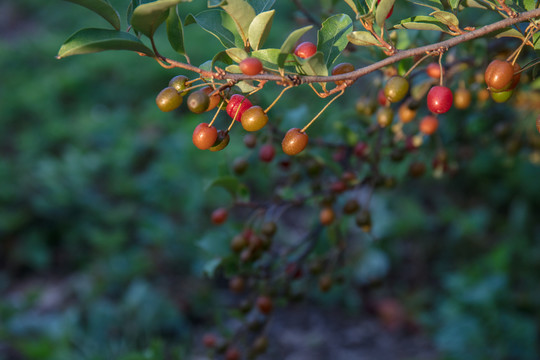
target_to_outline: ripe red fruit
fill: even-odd
[[[427,66],[426,71],[427,75],[432,78],[435,79],[440,79],[441,72],[441,68],[439,64],[437,63],[431,63]]]
[[[271,299],[267,296],[259,296],[256,301],[256,305],[260,312],[267,315],[272,312],[273,307],[273,303]]]
[[[214,334],[208,333],[206,334],[204,334],[202,341],[205,347],[210,348],[212,348],[216,346],[217,342],[217,338]]]
[[[266,144],[262,146],[261,147],[259,151],[259,157],[261,161],[267,162],[271,162],[273,159],[275,155],[275,150],[272,144]]]
[[[228,215],[228,213],[227,209],[223,208],[218,208],[213,211],[211,217],[212,222],[217,225],[224,223],[227,219]]]
[[[239,276],[238,276],[231,278],[229,282],[229,286],[230,290],[234,292],[239,293],[243,291],[245,287],[245,282],[243,278]]]
[[[250,76],[256,75],[260,73],[261,72],[263,68],[263,64],[262,63],[259,59],[251,57],[249,57],[242,60],[239,64],[240,70],[241,70],[243,74]]]
[[[521,67],[516,61],[513,66],[513,71],[514,73],[511,84],[510,83],[509,90],[510,90],[514,89],[518,84],[520,80],[521,76]]]
[[[380,90],[379,91],[377,97],[378,103],[382,106],[386,106],[388,103],[389,105],[389,100],[387,99],[383,89],[382,89]]]
[[[393,5],[390,11],[386,17],[387,20],[392,14],[394,9],[394,7]],[[381,0],[378,0],[377,3],[378,4],[379,4]]]
[[[360,142],[356,144],[353,151],[355,155],[356,156],[360,158],[364,157],[367,154],[368,150],[368,145],[364,142]]]
[[[200,123],[195,129],[193,133],[192,140],[195,146],[200,149],[204,150],[208,149],[213,146],[217,139],[218,135],[217,129],[213,126],[209,127],[207,123]]]
[[[493,91],[502,91],[508,89],[511,84],[512,84],[514,76],[514,66],[510,63],[506,61],[496,59],[491,62],[487,67],[484,75],[487,86]]]
[[[228,114],[231,118],[234,118],[236,113],[236,121],[240,121],[243,114],[246,110],[253,106],[251,102],[244,95],[234,94],[230,99],[227,105],[226,110]]]
[[[290,155],[295,155],[299,153],[304,150],[307,145],[308,141],[308,136],[305,132],[301,132],[301,130],[297,128],[293,128],[288,130],[282,142],[282,149],[285,154]]]
[[[429,110],[436,114],[440,114],[445,113],[450,110],[453,102],[453,96],[452,92],[449,88],[442,86],[434,86],[429,90],[427,97],[427,103]]]
[[[421,132],[427,135],[432,135],[437,130],[439,121],[436,117],[431,115],[426,115],[421,121],[419,127]]]
[[[240,352],[235,348],[233,347],[229,348],[228,348],[225,354],[225,360],[239,360],[241,356]]]
[[[295,55],[303,59],[306,59],[312,56],[316,53],[317,49],[316,45],[310,42],[303,42],[296,47],[295,52],[294,50]]]
[[[302,269],[298,264],[294,263],[288,263],[285,270],[287,275],[291,278],[296,279],[302,277]]]

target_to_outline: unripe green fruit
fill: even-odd
[[[188,98],[187,103],[189,110],[195,113],[199,114],[205,112],[209,105],[210,99],[208,95],[203,91],[197,91],[190,94]]]
[[[391,102],[398,102],[402,100],[407,94],[409,89],[409,82],[404,78],[400,76],[394,76],[389,79],[384,89],[385,97]]]
[[[167,87],[162,90],[156,97],[156,103],[159,109],[164,112],[169,112],[176,109],[181,105],[183,101],[183,97],[177,92],[175,88],[171,87]]]
[[[345,204],[343,208],[343,212],[346,214],[351,214],[356,212],[359,208],[359,204],[357,200],[355,199],[349,199]]]
[[[223,150],[229,143],[230,139],[229,133],[225,130],[219,130],[218,132],[218,136],[213,146],[209,148],[209,150],[214,152]]]
[[[381,128],[382,126],[383,128],[388,126],[392,123],[394,115],[394,111],[390,108],[385,107],[378,110],[377,115],[377,122]]]
[[[177,92],[183,95],[182,91],[187,88],[186,82],[189,81],[189,78],[183,75],[177,75],[171,79],[169,83],[169,87],[171,87],[175,88]]]
[[[233,161],[233,172],[234,170],[235,174],[240,175],[244,173],[247,169],[249,164],[247,160],[244,158],[238,158]]]
[[[495,92],[491,92],[491,96],[494,101],[498,103],[503,103],[509,100],[510,98],[513,94],[513,90],[506,90],[508,91]]]
[[[246,131],[257,131],[263,128],[267,124],[268,120],[268,116],[260,106],[256,105],[251,107],[244,112],[241,117],[241,123],[243,127]]]
[[[358,226],[365,232],[370,232],[371,230],[372,224],[371,215],[369,211],[367,210],[361,210],[363,211],[359,212],[355,220],[356,220],[357,227]]]
[[[267,236],[273,236],[277,230],[277,226],[275,222],[271,221],[270,221],[262,224],[261,229],[261,233],[262,233]]]

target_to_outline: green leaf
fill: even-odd
[[[56,58],[63,58],[68,56],[98,52],[108,50],[128,50],[142,53],[147,55],[153,57],[154,53],[147,47],[135,36],[126,32],[103,29],[87,28],[79,31],[74,34],[63,43]]]
[[[275,0],[247,0],[254,9],[257,14],[267,11],[271,9],[275,2]]]
[[[243,0],[228,0],[219,6],[224,9],[229,15],[233,20],[236,26],[237,30],[240,35],[242,39],[244,44],[248,44],[248,37],[249,27],[251,23],[256,16],[255,11],[251,5],[247,1]]]
[[[118,13],[108,2],[101,0],[65,0],[79,5],[87,8],[91,10],[101,16],[111,24],[116,30],[120,30],[120,18]]]
[[[275,10],[265,12],[261,13],[255,17],[249,27],[248,35],[249,37],[249,42],[252,49],[257,50],[263,45],[267,38],[269,34],[272,24]]]
[[[345,14],[337,14],[324,21],[321,28],[318,32],[318,42],[317,49],[324,54],[325,62],[327,66],[330,66],[346,47],[349,41],[347,35],[352,32],[353,26],[351,18]]]
[[[355,31],[347,35],[348,40],[352,43],[356,45],[363,46],[372,46],[381,44],[379,42],[370,32],[366,31]]]
[[[225,70],[230,73],[236,74],[240,74],[243,72],[239,69],[241,68],[237,65],[233,64],[226,67]]]
[[[517,3],[517,5],[521,8],[520,11],[530,11],[536,9],[540,4],[537,0],[518,0]]]
[[[535,50],[539,51],[540,49],[540,32],[538,32],[533,35],[533,39],[532,42]]]
[[[298,29],[292,32],[287,38],[282,45],[280,49],[280,54],[278,60],[278,66],[281,70],[283,68],[286,60],[290,53],[292,53],[298,40],[308,31],[314,26],[310,25],[305,27]]]
[[[415,1],[411,0],[407,0],[410,2],[417,5],[430,8],[436,11],[439,10],[444,10],[444,8],[440,0],[417,0]]]
[[[461,0],[449,0],[449,3],[452,9],[457,9]]]
[[[305,75],[309,75],[328,76],[328,68],[327,68],[323,53],[317,50],[317,53],[310,57],[306,59],[302,59],[297,57],[299,72]]]
[[[489,9],[494,10],[496,7],[496,5],[492,3],[487,1],[467,0],[462,0],[460,5],[464,6],[465,7],[479,8],[484,9]]]
[[[243,60],[249,56],[245,50],[240,48],[230,48],[226,50],[227,55],[234,61],[237,63],[239,63]]]
[[[394,26],[394,29],[403,29],[426,30],[432,30],[445,32],[449,32],[448,27],[437,19],[433,17],[429,16],[415,16],[402,20],[400,24]]]
[[[196,23],[206,31],[215,36],[222,44],[225,48],[236,47],[243,47],[243,42],[237,31],[233,20],[225,11],[217,9],[213,9],[204,11],[196,15],[188,15],[185,20],[185,26]]]
[[[517,30],[513,28],[506,28],[508,29],[504,29],[498,30],[490,34],[487,35],[492,36],[496,37],[494,38],[512,37],[517,38],[523,40],[524,38],[523,34],[521,33]]]
[[[249,192],[246,186],[239,181],[236,177],[230,176],[224,176],[216,179],[209,183],[205,188],[206,192],[207,191],[212,188],[217,187],[223,188],[225,190],[235,199],[247,200],[249,197]]]
[[[221,51],[214,56],[211,63],[211,68],[212,70],[217,63],[221,63],[227,66],[233,64],[233,61],[227,53],[226,51]]]
[[[213,277],[217,269],[221,264],[222,262],[222,258],[218,257],[217,257],[205,262],[203,269],[204,274],[208,276],[209,277]]]
[[[434,17],[444,24],[448,26],[449,27],[459,27],[459,19],[452,13],[444,11],[435,11],[430,14],[430,15]]]
[[[178,53],[184,56],[186,53],[184,45],[184,35],[183,26],[180,18],[178,14],[177,8],[176,6],[169,9],[169,15],[166,22],[167,34],[169,42],[172,48]]]
[[[376,9],[375,16],[376,23],[382,28],[386,19],[387,16],[393,8],[395,0],[381,0],[378,4]]]
[[[131,24],[134,29],[151,38],[157,29],[167,18],[169,14],[169,9],[174,6],[183,1],[184,0],[158,0],[153,2],[139,5],[134,9],[131,20]]]
[[[270,48],[272,49],[264,49],[255,51],[251,53],[251,56],[255,57],[261,60],[263,64],[264,68],[276,70],[279,68],[278,63],[279,57],[281,53],[280,49],[276,49]],[[284,63],[290,62],[294,62],[294,54],[289,54]]]
[[[249,80],[245,81],[241,81],[236,84],[236,86],[240,89],[242,93],[248,93],[253,91],[258,88],[257,87],[253,85],[253,82]]]

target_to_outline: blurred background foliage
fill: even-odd
[[[223,299],[223,283],[206,279],[202,273],[211,255],[228,248],[225,237],[231,237],[241,228],[245,213],[238,214],[223,230],[210,226],[209,215],[215,207],[231,205],[230,197],[218,189],[205,190],[206,185],[219,175],[231,175],[231,164],[240,154],[249,160],[251,169],[242,179],[257,198],[270,198],[276,166],[258,163],[256,153],[243,147],[241,129],[234,129],[230,146],[221,153],[200,152],[191,144],[191,133],[202,117],[183,110],[162,114],[154,104],[155,96],[178,71],[163,69],[148,59],[124,51],[55,60],[60,43],[80,27],[105,26],[104,21],[71,3],[26,0],[0,3],[0,150],[0,359],[116,359],[121,360],[189,358],[201,327],[210,327]],[[466,151],[457,176],[434,179],[431,175],[410,181],[405,175],[409,158],[402,164],[389,163],[385,169],[399,179],[396,189],[376,191],[372,208],[375,242],[356,232],[351,233],[367,246],[363,256],[344,270],[345,277],[357,279],[323,297],[314,290],[307,301],[334,306],[348,303],[346,311],[359,312],[358,283],[378,279],[376,294],[397,299],[416,324],[428,332],[442,359],[539,359],[540,289],[537,282],[540,271],[540,169],[529,156],[536,143],[529,141],[535,123],[510,105],[490,105],[464,112],[454,111],[446,115],[440,131],[453,156]],[[353,107],[362,87],[354,86],[341,106],[335,106],[313,128],[313,134],[328,134],[330,140],[343,136],[351,143],[367,137]],[[324,103],[309,92],[295,89],[295,96],[285,97],[275,109],[274,120],[292,126],[304,124]],[[194,26],[186,27],[187,49],[194,63],[203,63],[221,45],[209,35]],[[278,12],[268,46],[278,46],[288,32],[304,22],[289,2],[277,2]],[[520,147],[492,134],[499,123],[525,128],[519,135]],[[481,41],[464,47],[473,56],[483,57],[486,44]],[[270,88],[258,97],[259,103],[270,103],[278,88]],[[184,5],[183,15],[203,9],[202,1]],[[427,145],[428,151],[415,155],[429,164],[436,145]],[[307,150],[318,155],[331,167],[331,156],[313,146]],[[301,233],[308,222],[298,221],[300,229],[283,230],[282,236]],[[287,189],[281,195],[302,191],[302,182]],[[127,1],[112,1],[125,10]],[[322,2],[323,13],[333,2]],[[163,35],[158,46],[167,49]],[[381,81],[372,75],[365,82]],[[341,4],[336,10],[348,11]]]

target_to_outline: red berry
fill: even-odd
[[[491,62],[486,69],[484,76],[487,86],[493,91],[502,91],[508,89],[513,82],[514,76],[514,66],[510,63],[506,61],[496,59]]]
[[[305,132],[301,132],[301,130],[297,128],[293,128],[288,130],[282,142],[282,149],[285,154],[290,155],[295,155],[303,151],[307,145],[308,141],[308,136]]]
[[[241,61],[239,65],[240,69],[241,70],[243,74],[250,76],[256,75],[260,73],[262,71],[263,67],[262,63],[259,59],[251,57],[248,57]]]
[[[368,146],[367,144],[363,142],[360,142],[356,144],[354,148],[354,153],[357,157],[361,158],[365,156],[368,150]]]
[[[272,312],[273,306],[272,300],[267,296],[259,296],[256,301],[256,305],[260,312],[267,315]]]
[[[227,219],[228,215],[228,213],[227,209],[223,208],[218,208],[213,211],[211,217],[212,222],[217,225],[224,223]]]
[[[240,352],[235,348],[233,347],[229,348],[228,348],[225,355],[225,360],[239,360],[241,356]]]
[[[209,127],[207,123],[200,123],[195,129],[193,133],[192,140],[195,146],[200,149],[204,150],[208,149],[213,146],[217,139],[218,135],[217,129],[213,126]]]
[[[386,106],[388,103],[389,105],[389,100],[387,99],[383,89],[382,89],[380,90],[379,91],[377,97],[378,103],[382,106]]]
[[[438,119],[434,116],[430,115],[426,115],[421,121],[419,127],[421,132],[427,135],[432,135],[437,130],[438,126]]]
[[[427,97],[427,103],[429,110],[436,114],[440,114],[445,113],[450,110],[453,102],[453,96],[452,92],[449,88],[442,86],[434,86],[429,90]]]
[[[214,334],[208,333],[204,335],[202,341],[205,347],[210,348],[212,348],[216,346],[217,342],[217,338]]]
[[[275,155],[275,151],[274,147],[270,144],[266,144],[262,146],[261,147],[259,151],[259,157],[261,161],[267,162],[271,162],[273,159]]]
[[[244,112],[251,107],[252,107],[252,103],[244,95],[234,94],[230,99],[228,104],[226,108],[228,115],[232,118],[236,117],[236,121],[241,121],[241,118]]]
[[[308,58],[312,56],[316,53],[317,49],[316,45],[310,42],[303,42],[297,46],[294,53],[297,56],[304,59]]]

